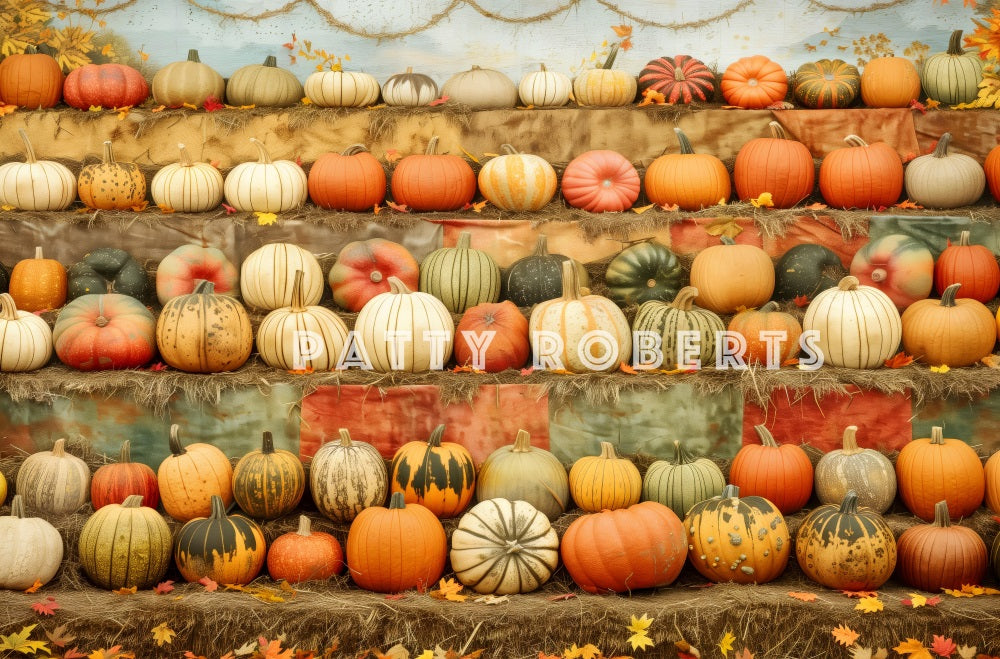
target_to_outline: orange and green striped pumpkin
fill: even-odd
[[[240,459],[233,471],[233,496],[240,508],[252,518],[273,519],[289,514],[297,507],[304,493],[306,481],[303,465],[294,453],[281,449],[275,449],[271,432],[264,430],[261,449],[249,452]]]
[[[390,466],[391,493],[404,493],[405,502],[419,504],[427,508],[439,518],[454,517],[463,512],[473,498],[476,476],[473,458],[466,448],[456,443],[442,441],[445,428],[443,424],[436,427],[427,441],[412,441],[405,444],[396,451]]]
[[[860,92],[860,73],[856,67],[840,59],[821,59],[814,62],[808,62],[800,66],[794,76],[794,98],[802,106],[813,109],[822,109],[845,108],[852,104]]]
[[[573,499],[582,510],[589,512],[627,508],[639,502],[642,492],[642,481],[639,471],[631,461],[617,456],[613,445],[608,442],[600,442],[600,455],[580,457],[571,467],[569,475],[569,490]]]
[[[211,514],[206,518],[196,518],[186,523],[178,533],[174,554],[176,564],[183,578],[190,583],[206,577],[220,584],[247,584],[255,578],[262,568],[266,559],[266,545],[262,530],[255,522],[241,515],[227,516],[224,502],[217,496],[211,496]]]

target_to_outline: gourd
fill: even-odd
[[[136,162],[121,162],[115,160],[111,140],[106,140],[103,144],[103,155],[101,163],[85,165],[81,170],[77,182],[78,196],[87,208],[105,210],[124,210],[143,207],[146,197],[146,179]]]
[[[649,61],[641,71],[638,80],[638,88],[641,93],[649,89],[663,94],[666,103],[673,104],[678,103],[689,104],[693,102],[711,102],[715,91],[715,74],[701,61],[688,55],[679,55],[671,57],[662,57]]]
[[[90,580],[103,589],[112,590],[132,588],[144,589],[161,582],[171,563],[173,534],[163,518],[153,507],[144,506],[142,495],[132,494],[121,503],[112,503],[101,508],[88,518],[81,531],[78,542],[80,563]]]
[[[857,67],[840,59],[822,59],[803,64],[797,69],[794,79],[794,97],[797,102],[807,108],[820,109],[846,108],[854,102],[860,92],[861,78]]]
[[[997,337],[997,326],[992,312],[981,302],[968,298],[956,299],[956,293],[962,284],[955,283],[946,288],[940,300],[920,300],[909,306],[902,315],[902,335],[904,351],[920,362],[936,366],[960,367],[973,365],[992,353]]]
[[[340,153],[323,153],[316,160],[310,169],[307,179],[308,197],[318,206],[325,209],[358,212],[370,210],[384,201],[386,190],[386,175],[382,165],[362,144],[354,144],[349,146]]]
[[[388,106],[416,107],[426,106],[438,97],[438,86],[430,76],[418,73],[413,73],[413,68],[408,66],[405,72],[394,75],[388,78],[381,88],[382,98]]]
[[[562,254],[552,254],[548,252],[547,238],[546,234],[538,234],[534,253],[515,261],[503,274],[502,296],[519,307],[529,307],[537,303],[558,297],[562,289],[562,263],[572,259]],[[588,280],[586,271],[580,263],[573,261],[577,268],[577,273],[586,286]]]
[[[91,479],[91,501],[95,511],[111,504],[122,504],[130,495],[138,495],[142,497],[142,504],[154,509],[158,507],[160,498],[156,473],[147,465],[140,462],[132,462],[130,440],[126,439],[122,443],[118,462],[103,465],[96,470]]]
[[[744,144],[739,150],[734,165],[733,178],[737,195],[742,202],[755,199],[765,192],[771,193],[774,208],[790,208],[812,194],[815,183],[815,167],[811,152],[803,143],[789,139],[780,123],[771,120],[768,125],[772,135],[768,138],[756,138]]]
[[[692,352],[687,352],[687,343],[684,349],[694,362],[704,365],[713,363],[716,351],[716,334],[725,330],[722,319],[714,312],[694,306],[694,302],[699,293],[697,288],[688,286],[681,289],[672,302],[668,303],[653,300],[643,303],[640,307],[633,323],[633,331],[637,337],[644,333],[653,333],[660,337],[659,353],[662,357],[662,366],[668,370],[678,366],[679,360],[679,349],[678,333],[696,331],[699,335]],[[634,351],[639,352],[638,344]],[[659,365],[652,364],[653,369]]]
[[[210,97],[218,101],[222,101],[226,92],[225,81],[220,74],[208,65],[201,62],[197,49],[189,49],[187,60],[170,63],[157,71],[152,80],[151,87],[152,95],[155,103],[171,107],[180,107],[186,103],[201,108]]]
[[[958,244],[953,244],[949,239],[946,247],[937,258],[934,267],[934,278],[935,288],[942,293],[950,284],[960,283],[961,287],[955,294],[956,298],[969,298],[985,303],[993,299],[1000,288],[1000,266],[992,251],[987,246],[970,244],[970,231],[962,230]]]
[[[258,65],[253,64],[244,66],[236,70],[230,77],[226,86],[226,95],[228,103],[238,106],[254,105],[260,107],[288,107],[298,104],[304,95],[304,88],[292,72],[277,66],[277,61],[274,55],[268,55],[262,64]]]
[[[404,157],[397,163],[390,180],[390,188],[394,201],[418,212],[459,210],[471,202],[476,192],[476,176],[467,162],[459,156],[437,153],[438,137],[432,136],[424,154],[412,154]]]
[[[651,202],[668,208],[676,206],[682,210],[695,211],[727,201],[731,194],[731,185],[729,172],[719,158],[713,155],[695,153],[690,141],[681,128],[675,127],[674,131],[680,146],[679,154],[667,154],[659,156],[647,167],[644,177],[644,184],[647,196]]]
[[[210,515],[189,520],[178,532],[174,552],[174,559],[183,578],[189,582],[196,582],[205,577],[222,584],[243,585],[252,582],[264,565],[266,558],[266,545],[262,529],[253,521],[240,515],[227,515],[225,505],[219,495],[212,495],[210,505]]]
[[[307,176],[300,166],[293,161],[281,159],[273,160],[261,141],[251,137],[250,140],[258,150],[258,160],[240,163],[233,168],[224,179],[223,190],[227,203],[238,211],[250,212],[279,213],[301,207],[307,199],[308,193]]]
[[[10,516],[0,517],[0,548],[3,552],[4,560],[0,562],[0,589],[22,591],[33,586],[37,581],[44,585],[52,579],[60,567],[64,550],[62,538],[54,526],[44,519],[36,517],[26,517],[24,500],[22,494],[16,494],[11,501]]]
[[[951,33],[947,50],[929,56],[924,62],[920,74],[920,80],[923,88],[928,97],[945,105],[954,105],[971,102],[976,99],[979,91],[979,85],[983,78],[983,65],[977,50],[973,49],[967,51],[962,48],[962,37],[963,31],[959,29]]]
[[[965,517],[975,512],[983,502],[985,491],[985,476],[983,467],[975,450],[960,439],[944,438],[942,426],[932,426],[931,437],[912,440],[900,450],[895,466],[900,497],[908,510],[927,522],[934,518],[934,509],[937,501],[946,500],[951,519]]]
[[[869,60],[862,71],[860,89],[863,102],[870,107],[907,107],[914,100],[919,98],[921,87],[920,77],[913,62],[904,58],[890,56],[886,57],[877,57]]]
[[[306,479],[303,466],[297,455],[284,449],[275,449],[271,432],[263,431],[261,448],[245,454],[233,469],[233,497],[241,509],[252,518],[273,519],[287,515],[297,507],[305,491]]]
[[[481,303],[467,310],[463,315],[455,330],[454,352],[455,360],[460,366],[467,366],[487,372],[497,372],[512,368],[521,368],[528,359],[530,352],[528,332],[528,320],[510,300],[497,303]]]
[[[266,562],[268,573],[272,580],[279,581],[283,580],[293,584],[309,581],[321,581],[343,572],[344,568],[343,551],[339,542],[332,534],[312,531],[310,518],[300,514],[298,527],[296,531],[283,534],[274,540],[268,549]]]
[[[185,522],[198,517],[207,517],[212,511],[212,497],[218,497],[225,508],[233,502],[233,470],[228,458],[221,450],[211,444],[193,443],[186,446],[181,444],[178,424],[172,424],[169,433],[169,445],[171,454],[161,462],[157,471],[157,483],[165,512],[178,521]]]
[[[25,163],[11,162],[0,165],[0,205],[31,211],[56,211],[65,210],[75,201],[77,193],[76,176],[64,165],[55,161],[37,159],[35,152],[24,129],[19,129],[18,133],[25,147]]]
[[[897,486],[895,470],[889,459],[882,453],[873,449],[859,447],[856,438],[857,426],[851,425],[844,429],[842,448],[829,451],[822,456],[816,466],[814,479],[816,494],[821,504],[834,504],[842,501],[848,490],[856,492],[859,506],[871,509],[879,513],[885,513],[895,501]]]
[[[489,253],[471,247],[471,233],[463,231],[459,236],[456,246],[439,248],[426,256],[420,266],[419,290],[440,299],[448,310],[454,313],[462,313],[469,308],[481,303],[491,303],[499,301],[501,277],[499,268]]]
[[[376,79],[369,74],[361,72],[331,71],[316,71],[307,77],[304,86],[305,95],[312,103],[319,107],[354,107],[358,108],[373,105],[380,96],[380,87]]]
[[[513,81],[500,71],[473,65],[470,70],[456,73],[445,82],[441,90],[442,97],[447,96],[451,102],[467,105],[473,110],[485,110],[515,107],[518,98],[517,89]]]
[[[988,565],[987,546],[978,533],[967,527],[951,525],[947,501],[940,501],[935,504],[933,523],[911,526],[903,532],[897,541],[898,561],[897,577],[904,583],[924,591],[936,593],[943,589],[960,589],[964,586],[981,584]]]
[[[67,295],[67,273],[65,267],[57,260],[44,258],[42,246],[36,246],[33,258],[22,260],[15,264],[10,275],[9,294],[20,310],[31,312],[60,308],[65,303]]]
[[[680,441],[674,440],[674,461],[658,460],[649,465],[643,478],[642,499],[646,501],[656,501],[667,506],[682,520],[693,505],[712,497],[721,495],[725,482],[724,474],[716,463],[704,457],[694,458],[685,451]]]
[[[83,259],[70,267],[67,272],[67,298],[72,301],[86,294],[114,293],[132,297],[140,302],[146,300],[152,292],[151,283],[144,266],[125,250],[111,247],[99,247],[84,255]]]
[[[845,148],[835,149],[825,156],[819,169],[819,186],[822,197],[831,207],[847,209],[855,208],[874,209],[890,207],[896,203],[903,189],[904,171],[902,161],[896,151],[884,142],[868,143],[856,135],[848,135],[844,140],[849,146]]]
[[[952,135],[946,132],[939,139],[932,153],[919,156],[910,161],[905,168],[904,181],[907,197],[915,203],[928,208],[949,209],[976,204],[983,195],[986,185],[986,179],[984,169],[976,159],[961,153],[949,153]]]
[[[156,340],[161,357],[169,366],[186,372],[209,373],[235,370],[244,364],[251,354],[254,338],[248,314],[240,302],[229,296],[215,294],[213,282],[199,280],[192,293],[172,298],[166,303],[157,319]]]
[[[457,443],[441,441],[446,427],[442,424],[436,427],[427,441],[409,441],[395,452],[389,469],[391,493],[403,493],[406,503],[422,505],[440,518],[448,518],[457,516],[464,511],[473,498],[476,479],[474,461],[466,448]]]
[[[495,449],[481,465],[477,478],[476,492],[477,500],[481,502],[493,499],[504,499],[527,502],[552,522],[565,512],[569,502],[569,483],[565,467],[551,452],[531,445],[529,433],[523,429],[518,431],[513,444]]]
[[[727,104],[749,109],[762,109],[774,104],[783,102],[787,92],[788,82],[786,73],[780,65],[763,55],[743,57],[729,65],[724,72],[720,84],[720,89]]]
[[[16,481],[16,491],[22,498],[26,506],[50,515],[62,515],[74,512],[89,501],[91,476],[89,468],[83,460],[65,451],[65,438],[61,438],[56,440],[51,450],[36,452],[26,458],[17,472]]]
[[[48,54],[38,53],[35,45],[27,44],[22,53],[9,53],[0,63],[0,96],[6,104],[11,104],[31,110],[55,107],[61,100],[64,81],[62,70],[58,62]]]
[[[152,313],[143,303],[128,295],[110,293],[106,294],[89,294],[76,298],[61,310],[52,333],[52,339],[57,356],[65,364],[80,371],[95,371],[138,368],[150,362],[156,353],[155,320]]]
[[[218,248],[192,244],[186,244],[178,247],[164,257],[156,268],[156,288],[157,298],[161,306],[165,306],[169,300],[175,297],[192,293],[198,280],[206,280],[213,283],[215,293],[221,295],[234,295],[238,285],[238,272],[235,266],[223,252]]]
[[[345,523],[351,522],[365,508],[384,505],[388,492],[388,473],[383,458],[375,447],[368,443],[352,440],[347,428],[339,428],[339,441],[325,442],[313,456],[309,472],[311,496],[318,510],[326,517],[336,522]]]
[[[159,206],[185,213],[207,212],[218,207],[223,199],[224,178],[217,168],[208,163],[194,161],[183,143],[178,143],[180,158],[179,162],[169,164],[158,170],[151,180],[150,193],[154,203]]]
[[[570,493],[578,507],[587,512],[595,512],[629,507],[639,502],[642,492],[642,481],[639,471],[629,459],[617,457],[612,443],[601,441],[600,446],[600,454],[596,456],[583,456],[574,463],[569,472],[569,487]]]
[[[372,238],[367,240],[350,242],[341,249],[336,262],[330,269],[327,280],[331,289],[334,303],[348,311],[359,312],[367,302],[377,295],[390,291],[388,277],[395,276],[410,288],[415,290],[419,285],[419,265],[407,248],[398,243],[380,238]]]
[[[478,175],[478,186],[481,193],[488,201],[502,210],[519,211],[537,211],[546,206],[554,196],[557,188],[557,179],[555,170],[546,160],[537,155],[520,153],[511,144],[502,144],[501,151],[505,154],[490,159],[483,166]]]
[[[109,109],[136,106],[145,102],[149,95],[149,86],[142,74],[134,68],[127,65],[115,63],[87,64],[74,69],[67,75],[63,84],[63,96],[66,104],[77,109],[86,111],[95,106]]]
[[[563,197],[570,206],[589,212],[619,212],[629,209],[638,199],[640,188],[640,181],[637,170],[625,156],[613,150],[590,150],[578,155],[572,159],[563,172],[561,183]]]
[[[621,306],[639,305],[652,300],[665,301],[675,298],[682,284],[683,276],[682,266],[677,256],[665,246],[653,240],[648,240],[629,246],[614,257],[608,265],[605,276],[605,282],[609,290],[608,296]]]
[[[301,303],[308,306],[319,304],[325,284],[319,260],[309,251],[292,243],[269,243],[253,251],[241,264],[240,287],[243,301],[252,307],[270,311],[291,305],[297,270],[303,274],[300,284]]]
[[[46,365],[51,358],[53,347],[51,330],[47,322],[38,315],[18,309],[10,293],[0,293],[0,373],[33,371]]]
[[[572,91],[572,82],[568,76],[562,73],[547,70],[544,64],[540,64],[539,71],[526,73],[521,79],[518,86],[518,95],[523,105],[539,108],[562,107],[569,101]]]
[[[729,474],[730,483],[736,486],[747,496],[759,496],[770,501],[785,515],[797,512],[807,503],[812,492],[814,469],[809,457],[800,446],[793,444],[778,444],[768,429],[763,425],[757,425],[753,427],[762,444],[745,443],[733,459]]]
[[[758,307],[769,301],[774,289],[774,268],[770,258],[764,250],[754,245],[737,244],[730,237],[722,235],[720,239],[722,245],[713,245],[699,252],[692,263],[689,283],[700,292],[694,303],[717,313],[734,313],[741,307]]]

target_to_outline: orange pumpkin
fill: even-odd
[[[181,574],[187,582],[196,582],[206,577],[221,584],[248,584],[257,576],[266,561],[266,544],[262,529],[253,521],[241,515],[227,515],[223,501],[218,495],[212,495],[210,503],[210,514],[206,517],[195,518],[187,522],[178,533],[174,551],[174,559]]]
[[[668,207],[675,205],[684,210],[695,211],[727,201],[731,193],[730,175],[720,159],[710,154],[696,154],[689,140],[680,128],[675,127],[674,131],[680,145],[680,153],[660,155],[647,168],[644,178],[646,193],[651,202]]]
[[[970,298],[985,303],[993,299],[1000,288],[1000,267],[992,251],[987,246],[970,244],[970,231],[962,230],[958,244],[954,244],[949,240],[946,248],[942,251],[934,265],[934,281],[937,291],[942,292],[951,284],[959,282],[962,286],[956,294],[956,298]]]
[[[773,104],[783,102],[787,93],[788,81],[786,73],[779,64],[762,55],[756,55],[742,58],[729,65],[722,76],[720,89],[727,104],[749,109],[763,109]]]
[[[268,550],[266,562],[269,575],[272,580],[279,581],[284,580],[292,584],[314,580],[325,580],[343,571],[344,567],[343,551],[339,542],[335,537],[327,533],[312,531],[310,518],[300,514],[298,529],[294,532],[285,533],[274,540]]]
[[[935,504],[933,523],[908,527],[897,540],[897,576],[903,583],[927,592],[937,593],[942,589],[959,589],[966,585],[979,585],[987,571],[988,555],[985,542],[974,530],[961,526],[951,526],[947,501],[940,501]]]
[[[786,361],[795,357],[800,351],[799,341],[802,331],[799,321],[789,313],[778,311],[778,303],[770,301],[758,309],[748,309],[736,314],[729,323],[728,330],[743,335],[747,345],[747,350],[744,356],[745,363],[761,363],[776,368]],[[769,355],[768,344],[775,341],[778,354]]]
[[[601,451],[599,455],[581,457],[574,463],[569,473],[569,489],[575,503],[583,510],[589,512],[627,508],[639,502],[642,492],[642,481],[639,471],[631,461],[617,456],[612,444],[608,442],[600,442]]]
[[[991,150],[985,159],[984,166],[989,191],[995,200],[1000,201],[1000,144]]]
[[[328,280],[335,305],[352,312],[359,312],[368,301],[377,295],[390,292],[389,277],[395,276],[411,289],[417,289],[419,285],[419,264],[405,246],[382,238],[372,238],[367,240],[350,242],[341,249],[336,262],[329,271]]]
[[[418,212],[459,210],[471,202],[476,192],[476,177],[472,169],[464,159],[456,155],[446,154],[437,154],[438,137],[434,135],[429,142],[424,155],[408,155],[400,160],[391,176],[390,187],[394,201]]]
[[[769,300],[774,290],[774,267],[770,258],[764,250],[754,245],[737,245],[729,236],[720,236],[722,244],[709,247],[698,253],[691,266],[690,284],[700,292],[694,303],[703,308],[719,313],[734,313],[741,307],[759,307]]]
[[[898,57],[879,57],[871,60],[865,65],[861,75],[860,84],[861,97],[865,105],[872,107],[900,108],[909,106],[911,101],[919,99],[921,88],[920,76],[913,62],[907,59]]]
[[[1000,514],[1000,450],[992,455],[986,462],[984,467],[985,477],[985,504],[993,513]]]
[[[992,353],[997,337],[997,326],[992,312],[981,302],[968,298],[956,299],[956,293],[962,285],[957,283],[946,288],[940,300],[927,299],[914,302],[902,314],[902,342],[904,351],[919,361],[936,366],[944,364],[950,367],[970,366]]]
[[[733,175],[737,195],[741,201],[755,199],[765,192],[770,192],[775,208],[790,208],[813,193],[815,182],[815,166],[810,150],[802,143],[788,138],[780,123],[772,120],[769,124],[772,137],[768,138],[755,138],[742,146],[736,157]]]
[[[56,260],[44,258],[41,246],[36,246],[34,258],[19,261],[10,272],[9,292],[19,310],[33,312],[62,307],[66,300],[68,283],[66,268]]]
[[[104,144],[103,158],[101,163],[87,165],[82,168],[78,180],[78,192],[80,199],[89,209],[126,210],[143,205],[146,197],[146,180],[138,165],[133,162],[119,162],[114,159],[111,140],[106,140]]]
[[[521,368],[528,359],[530,352],[528,333],[528,320],[510,300],[497,303],[481,303],[467,310],[456,328],[454,352],[455,361],[461,366],[469,365],[476,369],[488,372],[497,372],[512,368]],[[481,347],[479,352],[483,363],[475,363],[477,345]],[[487,336],[492,336],[483,348]]]
[[[637,170],[622,154],[611,150],[591,150],[574,157],[564,170],[562,180],[562,194],[570,206],[590,212],[621,212],[631,207],[639,197],[640,181]]]
[[[930,438],[915,439],[902,448],[895,464],[899,494],[908,510],[925,521],[933,520],[935,506],[938,501],[946,500],[951,518],[965,517],[976,511],[982,504],[985,492],[985,476],[982,464],[975,450],[960,439],[945,438],[941,426],[933,426]]]
[[[475,466],[471,455],[465,447],[453,442],[441,442],[446,427],[442,424],[436,427],[427,441],[411,441],[400,447],[394,455],[390,468],[391,493],[404,493],[406,503],[416,503],[425,507],[437,516],[443,518],[455,517],[467,507],[473,497],[475,482]]]
[[[64,77],[58,62],[52,57],[46,54],[38,53],[34,45],[29,44],[22,53],[10,54],[0,62],[0,97],[7,103],[28,109],[51,108],[61,101]]]
[[[242,304],[233,297],[214,294],[214,282],[199,280],[192,293],[171,298],[164,306],[157,320],[156,339],[160,355],[167,364],[179,370],[201,373],[230,371],[238,368],[246,362],[252,351],[254,337],[248,314]]]
[[[220,497],[226,508],[233,502],[232,482],[233,470],[229,460],[221,450],[211,444],[195,443],[185,446],[179,440],[179,425],[173,424],[170,429],[169,442],[171,453],[160,465],[157,472],[157,482],[162,503],[167,514],[179,521],[186,521],[199,517],[208,517],[212,512],[212,496]]]
[[[325,153],[319,156],[310,169],[307,180],[309,197],[316,205],[326,209],[359,212],[371,210],[374,206],[382,203],[386,193],[386,175],[381,163],[361,144],[353,144],[340,153]]]
[[[501,149],[505,154],[491,159],[484,164],[478,176],[479,189],[483,196],[492,204],[503,210],[524,211],[538,211],[551,201],[557,189],[557,179],[555,170],[546,160],[536,155],[519,153],[511,144],[502,144]]]
[[[732,461],[728,482],[736,485],[745,496],[760,496],[770,501],[785,515],[799,511],[807,503],[812,492],[814,470],[808,456],[800,446],[793,444],[778,444],[765,426],[757,424],[754,428],[762,444],[744,444]]]
[[[850,146],[834,150],[826,156],[820,166],[819,185],[822,196],[830,206],[846,209],[890,207],[896,203],[903,189],[904,171],[902,160],[894,149],[883,142],[867,143],[857,135],[849,135],[843,140]]]

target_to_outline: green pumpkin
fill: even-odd
[[[68,281],[67,296],[69,301],[86,294],[120,293],[141,300],[146,300],[150,295],[152,288],[150,279],[144,267],[126,251],[116,248],[102,247],[94,250],[85,255],[83,260],[71,266],[67,271]]]
[[[661,460],[652,463],[648,468],[644,477],[642,497],[644,501],[656,501],[671,508],[682,520],[694,504],[716,496],[720,496],[725,485],[725,479],[720,468],[712,461],[704,457],[694,458],[685,451],[679,441],[674,440],[675,456],[673,462]]]
[[[646,241],[626,248],[609,263],[606,274],[606,283],[609,289],[608,297],[621,306],[628,306],[654,300],[666,301],[674,298],[682,285],[683,272],[679,259],[665,246],[654,241]]]
[[[562,262],[573,259],[561,254],[550,254],[547,250],[547,236],[541,233],[538,237],[534,254],[523,258],[513,263],[504,275],[502,298],[509,300],[519,307],[528,307],[540,302],[560,297],[562,293]],[[581,287],[589,286],[589,278],[583,266],[575,261]]]
[[[162,580],[170,566],[172,551],[172,532],[162,516],[155,509],[142,506],[142,495],[130,495],[120,504],[113,503],[102,507],[89,518],[82,529],[79,540],[80,563],[91,580],[103,589],[113,590],[132,587],[143,589],[150,587]]]
[[[689,286],[681,289],[671,303],[654,300],[643,303],[640,307],[633,324],[633,332],[654,332],[661,337],[660,351],[663,356],[662,368],[673,369],[677,363],[678,331],[698,331],[700,335],[698,343],[699,352],[695,357],[703,366],[712,365],[715,357],[716,333],[725,331],[725,326],[721,318],[712,311],[694,306],[693,302],[699,293],[698,289]],[[642,344],[640,338],[635,347],[636,355]]]
[[[971,102],[977,98],[979,90],[978,86],[983,78],[983,67],[977,49],[964,50],[962,46],[962,30],[955,30],[951,35],[947,51],[935,54],[927,58],[922,68],[920,77],[923,88],[928,97],[943,104],[952,105]]]
[[[791,248],[780,258],[775,266],[775,288],[773,296],[775,300],[791,300],[804,295],[811,300],[821,291],[835,287],[842,278],[848,274],[839,257],[830,249],[821,245],[804,243]]]
[[[804,107],[816,109],[845,108],[852,104],[860,92],[860,73],[856,67],[840,59],[823,59],[801,65],[796,72],[794,79],[794,99]]]
[[[441,300],[451,313],[463,313],[469,308],[485,302],[498,302],[500,293],[500,270],[491,256],[486,252],[471,248],[471,233],[461,232],[456,247],[437,249],[426,257],[420,266],[419,291],[430,294]]]
[[[238,514],[228,516],[222,499],[216,495],[211,496],[211,512],[208,518],[196,518],[189,521],[179,530],[174,550],[175,562],[183,578],[189,582],[197,582],[202,578],[207,577],[221,584],[247,584],[256,577],[266,561],[266,545],[262,529],[253,521]]]

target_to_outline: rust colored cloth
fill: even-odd
[[[871,109],[795,110],[774,111],[774,117],[784,128],[789,138],[798,140],[807,146],[815,158],[823,158],[835,149],[846,147],[844,138],[853,134],[870,144],[881,141],[894,148],[905,162],[921,153],[913,118],[913,109]]]

